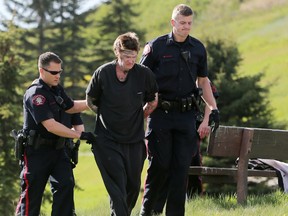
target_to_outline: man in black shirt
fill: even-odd
[[[157,93],[158,89],[155,78],[152,72],[149,68],[135,63],[139,49],[139,43],[138,38],[135,33],[129,32],[117,37],[113,46],[115,55],[117,59],[101,66],[95,71],[86,90],[88,106],[97,114],[95,133],[97,136],[97,141],[93,146],[93,152],[107,190],[110,196],[111,208],[111,215],[117,215],[126,216],[130,215],[139,195],[141,183],[141,174],[146,156],[146,150],[144,140],[144,119],[157,107]]]

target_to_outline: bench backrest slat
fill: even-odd
[[[209,138],[209,142],[207,152],[208,155],[213,156],[229,157],[236,158],[239,156],[242,138],[242,136],[244,128],[235,127],[229,126],[220,126],[216,131],[215,133],[211,133]]]
[[[262,158],[280,160],[288,160],[288,131],[282,130],[263,129],[255,128],[252,143],[251,151],[249,155],[250,158]]]
[[[228,157],[235,158],[239,157],[240,152],[243,133],[244,129],[253,130],[253,136],[251,141],[252,145],[251,149],[248,149],[249,154],[249,158],[262,158],[280,160],[288,160],[288,130],[261,129],[263,128],[249,128],[229,126],[220,126],[215,133],[211,133],[209,138],[209,142],[207,150],[207,154],[211,156]]]

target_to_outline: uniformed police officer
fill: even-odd
[[[63,117],[64,111],[71,113],[76,113],[87,109],[86,100],[73,101],[68,97],[59,83],[62,70],[62,60],[55,54],[51,52],[47,52],[40,55],[38,61],[39,78],[27,89],[23,99],[24,123],[23,129],[27,135],[27,139],[25,143],[24,157],[22,162],[21,181],[21,193],[19,202],[17,206],[15,215],[28,216],[38,216],[40,212],[42,197],[46,184],[49,179],[53,196],[52,216],[73,216],[73,196],[74,182],[70,160],[66,154],[64,146],[66,138],[87,140],[87,144],[95,141],[94,135],[90,132],[80,132],[67,127],[63,123]]]
[[[144,216],[151,215],[158,193],[166,179],[169,177],[169,182],[166,206],[166,216],[184,216],[185,212],[185,199],[188,169],[193,155],[191,152],[196,153],[197,149],[197,131],[200,137],[207,136],[210,132],[210,128],[207,123],[214,121],[216,130],[219,124],[219,114],[216,103],[212,93],[209,81],[207,77],[207,58],[205,48],[201,42],[189,35],[192,26],[193,12],[189,6],[181,4],[175,7],[173,11],[171,20],[172,32],[168,34],[161,36],[149,42],[145,47],[141,58],[140,63],[146,65],[154,72],[159,88],[159,95],[158,108],[150,115],[147,134],[149,155],[149,162],[143,200],[140,215]],[[205,119],[196,131],[196,109],[195,98],[201,96],[209,108],[209,112],[205,112]]]

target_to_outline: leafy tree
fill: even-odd
[[[12,129],[20,129],[20,119],[22,112],[22,95],[19,84],[22,78],[19,72],[21,60],[17,56],[16,52],[17,48],[15,41],[20,40],[16,36],[20,33],[15,27],[11,26],[7,32],[0,32],[0,122],[1,120],[0,129],[0,195],[0,215],[13,215],[15,207],[15,201],[19,194],[18,192],[19,184],[18,186],[19,170],[20,170],[14,155],[14,140],[8,135]]]

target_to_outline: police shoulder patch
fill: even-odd
[[[32,101],[33,104],[37,106],[42,105],[45,103],[46,99],[43,95],[38,94],[38,95],[33,96]]]
[[[150,45],[148,44],[146,44],[143,50],[143,55],[146,55],[150,53],[151,49]]]

